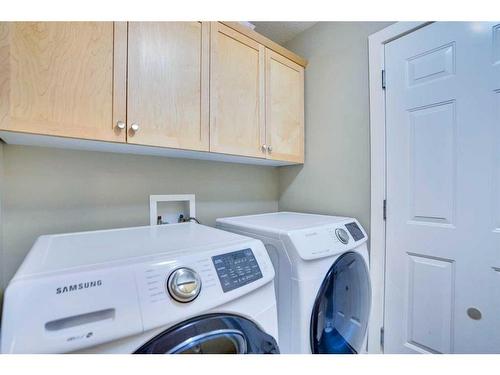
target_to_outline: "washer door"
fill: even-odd
[[[134,354],[254,354],[279,354],[278,346],[274,338],[264,332],[253,322],[245,318],[228,314],[210,314],[191,319],[178,324],[160,334],[138,349]]]
[[[311,319],[311,353],[334,354],[356,354],[361,351],[366,333],[371,305],[371,288],[368,268],[362,256],[355,252],[346,252],[337,259],[328,272],[320,288],[314,304]]]

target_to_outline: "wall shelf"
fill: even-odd
[[[294,162],[272,160],[270,159],[246,157],[227,154],[198,151],[194,151],[160,147],[138,145],[114,142],[108,142],[70,138],[31,134],[27,133],[4,131],[0,131],[0,138],[7,144],[34,146],[77,150],[107,152],[129,154],[159,156],[164,157],[193,159],[244,164],[271,166],[281,166],[299,164]]]

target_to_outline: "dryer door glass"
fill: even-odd
[[[137,354],[243,354],[252,353],[269,354],[280,353],[274,338],[263,331],[253,322],[245,318],[228,314],[211,314],[194,318],[180,323],[156,336],[136,351]]]
[[[364,339],[366,335],[371,303],[371,289],[368,268],[362,256],[355,252],[347,252],[339,257],[329,270],[319,290],[313,309],[311,319],[311,353],[338,354],[356,354],[363,350]]]

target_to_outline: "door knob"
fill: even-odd
[[[139,128],[139,124],[135,123],[132,123],[131,125],[131,129],[134,133],[135,132],[139,131],[140,127]]]
[[[125,122],[124,122],[120,120],[121,121],[117,121],[116,125],[116,129],[117,128],[121,130],[125,129],[126,125]]]

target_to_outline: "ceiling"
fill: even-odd
[[[255,31],[256,31],[274,41],[277,43],[282,44],[286,43],[305,30],[313,26],[316,22],[278,22],[274,21],[270,22],[249,21],[256,26]]]

